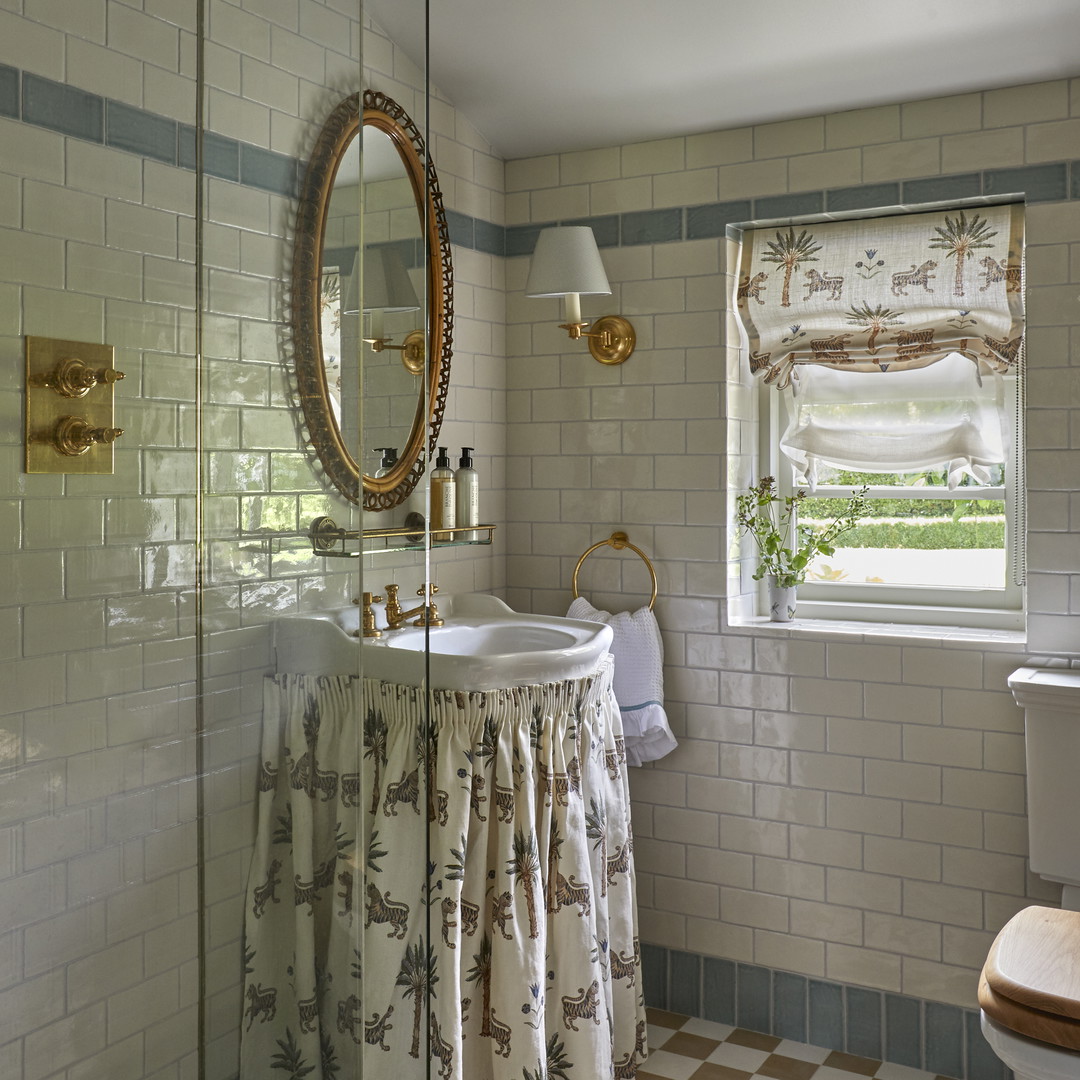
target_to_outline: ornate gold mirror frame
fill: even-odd
[[[449,389],[453,322],[453,271],[449,234],[437,174],[418,127],[398,103],[378,91],[364,90],[361,119],[359,94],[350,95],[336,106],[322,129],[309,162],[299,200],[291,282],[292,331],[297,385],[310,440],[328,477],[344,496],[354,503],[362,501],[365,510],[380,511],[400,505],[415,487],[435,451]],[[384,475],[376,477],[363,474],[334,417],[323,358],[320,286],[326,219],[334,180],[346,150],[359,133],[361,123],[377,127],[393,141],[410,180],[423,229],[426,258],[426,347],[423,351],[426,376],[407,441],[395,465]]]

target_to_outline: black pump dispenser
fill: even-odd
[[[462,447],[459,467],[455,475],[457,504],[456,511],[456,521],[459,528],[466,526],[476,526],[479,522],[479,497],[478,474],[473,468],[472,447]],[[457,538],[466,541],[476,541],[480,539],[478,531],[472,529],[458,534]]]
[[[439,451],[436,462],[436,468],[450,468],[450,461],[446,447],[440,447],[438,449]]]

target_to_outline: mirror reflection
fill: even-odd
[[[308,430],[326,474],[346,497],[378,512],[401,504],[424,473],[426,457],[437,438],[448,388],[452,330],[452,272],[448,234],[437,178],[419,131],[400,106],[380,93],[364,91],[362,116],[356,96],[342,102],[327,121],[309,166],[300,205],[294,272],[294,326],[297,375]]]

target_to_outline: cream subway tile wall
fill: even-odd
[[[512,532],[508,594],[516,606],[562,613],[578,549],[622,527],[654,559],[660,581],[657,615],[665,637],[667,711],[682,745],[666,759],[632,773],[639,869],[650,884],[642,899],[643,940],[680,956],[728,959],[971,1010],[982,951],[1009,915],[1029,903],[1057,903],[1057,889],[1027,873],[1022,718],[1004,679],[1031,654],[1069,658],[1080,654],[1080,623],[1076,618],[1076,436],[1080,403],[1071,392],[1080,339],[1076,125],[1080,124],[1079,83],[1065,81],[843,113],[720,133],[507,163],[507,300]],[[949,200],[986,193],[1026,196],[1028,232],[1029,589],[1027,643],[929,630],[922,634],[851,626],[844,634],[754,627],[732,619],[749,611],[750,573],[724,574],[732,537],[732,492],[755,475],[756,406],[742,373],[730,310],[736,249],[724,234],[728,223],[844,209]],[[601,368],[550,331],[551,310],[522,296],[531,231],[552,222],[619,214],[618,246],[601,247],[614,295],[584,298],[585,318],[619,311],[639,327],[639,348],[624,366]],[[622,610],[642,603],[644,583],[630,561],[598,557],[582,587],[597,605]],[[547,499],[553,474],[587,487]],[[719,887],[719,912],[705,912],[712,894],[696,892],[703,883]],[[698,494],[726,492],[726,498],[697,503]]]
[[[0,1072],[4,1077],[189,1076],[199,1072],[199,1011],[205,1016],[207,1080],[235,1077],[241,1016],[243,889],[253,832],[263,675],[273,667],[270,621],[276,615],[345,605],[359,590],[356,572],[271,542],[265,534],[301,529],[323,512],[355,527],[360,517],[316,476],[300,424],[287,351],[287,292],[297,176],[325,117],[345,93],[370,85],[397,97],[430,134],[453,230],[468,216],[469,235],[454,235],[457,314],[453,383],[443,428],[444,442],[476,447],[485,519],[505,527],[506,407],[502,163],[464,117],[434,91],[426,118],[420,72],[376,27],[367,27],[362,71],[355,0],[208,0],[202,386],[197,379],[194,161],[196,2],[137,4],[105,0],[90,4],[19,3],[0,10],[0,202],[6,270],[0,283],[0,343],[12,375],[3,388],[5,491],[0,497],[0,569],[7,585],[0,617],[0,954]],[[116,389],[117,423],[125,428],[113,476],[27,476],[21,471],[22,339],[26,334],[111,343],[126,378]],[[493,547],[437,554],[433,575],[444,589],[500,590],[505,581],[505,529]],[[422,561],[410,557],[365,565],[363,573],[413,589],[426,576]],[[196,466],[202,467],[204,546],[200,600],[196,602]],[[196,461],[195,400],[202,393],[203,457]]]

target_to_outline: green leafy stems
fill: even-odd
[[[737,498],[737,519],[742,535],[752,535],[758,551],[758,566],[752,578],[759,580],[766,576],[773,577],[777,586],[784,588],[797,586],[804,581],[810,564],[817,555],[834,555],[836,539],[856,527],[858,520],[869,512],[866,496],[867,487],[854,491],[843,510],[827,525],[815,527],[798,524],[798,506],[807,496],[806,490],[799,490],[793,495],[782,498],[777,494],[775,478],[767,475]]]

